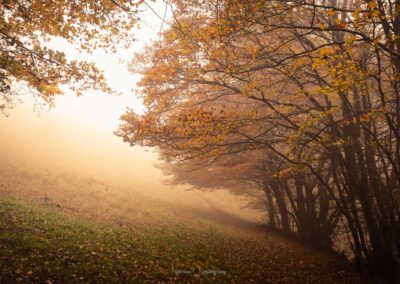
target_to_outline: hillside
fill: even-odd
[[[315,251],[261,230],[259,226],[229,213],[203,208],[192,208],[171,202],[152,199],[131,191],[98,181],[64,174],[38,172],[28,172],[9,166],[0,169],[0,283],[88,283],[177,282],[276,283],[361,283],[362,279],[340,259]]]

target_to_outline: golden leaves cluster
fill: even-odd
[[[81,51],[91,52],[99,48],[114,52],[121,43],[129,43],[132,29],[137,23],[136,13],[138,6],[142,1],[117,0],[113,1],[104,0],[100,1],[43,1],[39,0],[25,1],[7,1],[0,2],[0,68],[5,72],[5,76],[14,80],[26,82],[28,86],[37,91],[41,97],[48,101],[56,95],[62,93],[61,86],[68,85],[79,94],[86,89],[95,88],[107,92],[111,91],[107,84],[101,71],[89,62],[68,60],[62,52],[47,48],[47,43],[54,38],[62,38],[73,44]]]

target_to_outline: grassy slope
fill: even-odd
[[[255,227],[228,216],[220,221],[212,214],[199,215],[196,211],[126,193],[120,190],[112,195],[101,183],[91,182],[67,176],[47,176],[17,171],[9,168],[0,168],[0,283],[27,282],[69,283],[86,282],[98,283],[177,282],[206,282],[269,283],[361,283],[359,276],[347,268],[339,260],[261,231]],[[218,271],[220,275],[179,275],[180,270],[187,271],[199,266],[204,270]]]

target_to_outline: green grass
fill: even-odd
[[[314,251],[297,243],[282,239],[255,226],[228,216],[221,220],[221,213],[214,214],[183,207],[158,200],[152,200],[123,189],[111,187],[106,192],[104,184],[68,176],[50,176],[21,172],[11,168],[0,169],[0,283],[209,283],[359,283],[366,282],[341,259]],[[195,270],[199,268],[203,271],[199,277]]]
[[[358,277],[332,261],[317,262],[317,258],[302,258],[309,252],[266,238],[264,242],[259,239],[245,239],[239,234],[235,236],[223,233],[216,228],[204,226],[197,228],[190,225],[186,227],[182,224],[171,224],[167,227],[144,227],[126,226],[122,228],[98,221],[86,220],[55,209],[40,208],[21,201],[3,197],[0,201],[0,283],[24,282],[51,283],[119,283],[197,281],[208,283],[219,282],[262,282],[310,283],[346,281],[346,283],[358,281]],[[188,271],[199,266],[204,270],[221,273],[218,275],[176,275],[180,270]],[[281,245],[287,245],[283,251]]]
[[[195,264],[214,269],[218,269],[216,262],[212,257],[205,258],[202,251],[194,251],[190,244],[182,242],[179,235],[167,234],[162,230],[147,232],[145,227],[142,233],[138,233],[136,228],[129,227],[121,229],[109,224],[85,220],[71,216],[63,212],[58,212],[29,205],[23,202],[9,199],[0,199],[0,277],[1,283],[10,283],[14,281],[61,282],[88,282],[99,283],[143,281],[147,280],[172,281],[177,279],[176,270],[192,268]]]

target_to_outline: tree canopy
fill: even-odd
[[[62,93],[60,86],[67,85],[79,95],[85,89],[94,88],[109,92],[109,88],[102,73],[92,63],[81,61],[68,60],[62,52],[48,48],[45,44],[56,36],[65,39],[79,47],[83,51],[90,52],[98,48],[104,48],[112,52],[119,43],[131,41],[131,32],[137,21],[136,13],[139,5],[142,1],[112,0],[90,1],[83,1],[1,0],[0,6],[0,107],[5,108],[14,98],[12,87],[13,82],[24,82],[40,96],[49,103],[54,96]]]
[[[359,0],[283,1],[276,0],[180,1],[173,1],[173,20],[169,29],[164,32],[162,41],[155,42],[134,60],[135,69],[143,75],[140,85],[147,111],[143,116],[129,110],[122,118],[122,124],[117,134],[129,143],[157,147],[167,165],[167,172],[174,174],[178,182],[193,183],[208,188],[215,188],[216,184],[206,180],[210,178],[251,181],[256,180],[259,191],[264,193],[264,203],[270,226],[321,247],[328,247],[338,250],[346,239],[355,261],[360,265],[364,262],[372,273],[378,271],[399,278],[400,238],[398,194],[400,187],[400,7],[399,1]],[[226,174],[217,176],[211,174],[222,166]],[[237,166],[243,163],[250,166],[251,171],[244,171]],[[187,169],[198,170],[197,174],[189,174]]]

